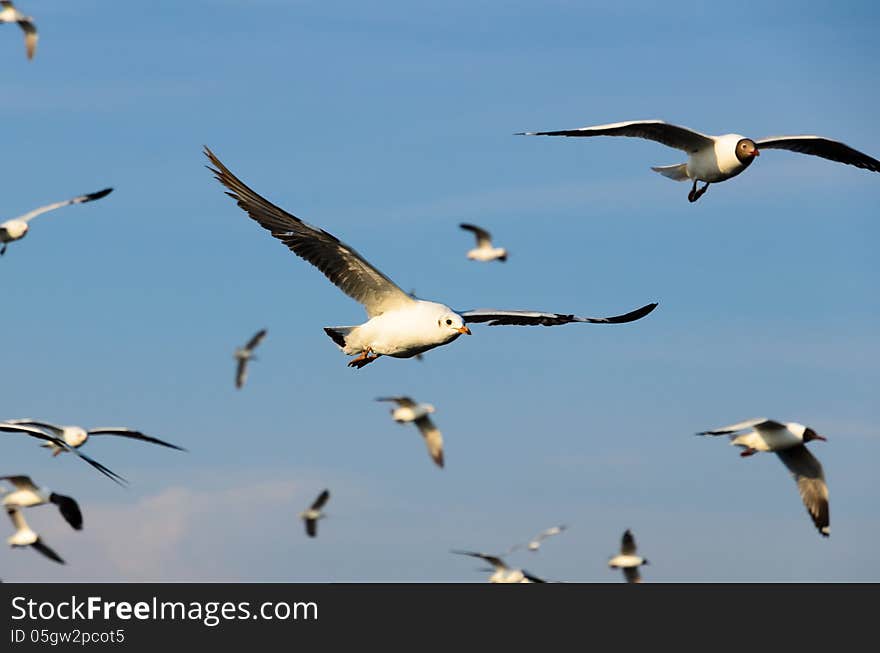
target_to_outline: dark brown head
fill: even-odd
[[[755,142],[748,138],[743,138],[737,142],[735,150],[736,155],[739,161],[745,165],[749,165],[757,155],[758,157],[760,153]]]
[[[825,437],[816,433],[813,429],[808,427],[804,430],[803,439],[804,443],[814,440],[828,441]]]

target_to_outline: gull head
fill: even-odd
[[[743,164],[748,165],[754,158],[760,154],[756,144],[752,139],[746,138],[742,138],[736,143],[735,152],[737,159]]]
[[[438,328],[445,332],[454,333],[456,337],[461,334],[471,335],[471,331],[466,325],[464,319],[459,315],[453,312],[448,312],[443,314],[438,318],[437,323]]]
[[[812,429],[805,426],[802,437],[804,443],[814,440],[827,441],[827,438],[817,433]]]

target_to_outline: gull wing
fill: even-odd
[[[311,506],[311,510],[319,510],[326,504],[329,499],[330,495],[329,490],[325,489],[315,500]]]
[[[770,137],[755,142],[759,150],[770,149],[782,149],[804,154],[812,155],[876,172],[880,172],[880,161],[841,142],[814,135],[795,135]]]
[[[621,547],[621,554],[626,555],[635,555],[637,549],[635,539],[631,531],[628,528],[622,536]]]
[[[489,232],[475,225],[466,223],[460,223],[460,228],[464,230],[470,231],[475,234],[477,247],[482,248],[492,248],[491,237]]]
[[[390,310],[413,304],[414,300],[386,276],[368,262],[355,250],[324,230],[310,225],[266,200],[237,178],[206,146],[205,153],[215,168],[208,167],[228,190],[227,194],[253,219],[296,254],[318,268],[326,277],[346,294],[363,305],[371,318]]]
[[[376,401],[389,402],[393,402],[397,403],[401,407],[407,407],[411,408],[416,406],[416,402],[411,398],[407,396],[395,396],[391,397],[380,397],[376,399]]]
[[[681,150],[691,154],[706,147],[711,147],[715,144],[713,138],[685,127],[678,126],[659,120],[639,120],[622,122],[567,130],[536,132],[524,132],[516,135],[566,136],[571,137],[616,136],[636,137],[658,142],[669,147]]]
[[[113,188],[107,188],[100,191],[80,196],[40,207],[20,216],[15,219],[27,222],[42,214],[68,205],[84,203],[103,198],[112,192]]]
[[[458,313],[469,323],[477,323],[488,322],[489,326],[508,325],[530,326],[534,325],[551,326],[573,323],[579,323],[616,324],[632,322],[645,317],[657,307],[658,303],[651,303],[626,314],[608,317],[597,318],[576,316],[572,314],[563,314],[532,311],[485,309],[474,309]]]
[[[87,431],[89,436],[106,435],[113,435],[135,439],[182,451],[187,451],[184,448],[145,434],[139,431],[122,427],[103,427],[101,428],[91,429]]]
[[[697,435],[727,435],[751,428],[757,428],[767,430],[786,429],[785,425],[770,419],[761,417],[743,421],[738,423],[718,428],[697,433]]]
[[[799,445],[787,449],[775,452],[793,475],[796,481],[801,498],[810,516],[821,535],[826,537],[830,535],[830,525],[829,498],[828,490],[821,464],[809,451],[805,445]]]
[[[430,455],[432,459],[439,467],[443,468],[444,464],[443,443],[442,433],[437,428],[428,416],[423,416],[415,420],[416,425],[424,439]]]

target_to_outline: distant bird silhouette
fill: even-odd
[[[267,329],[262,329],[255,334],[243,347],[236,349],[234,356],[237,361],[236,382],[236,386],[238,389],[242,388],[247,378],[247,370],[249,361],[257,359],[252,352],[262,341],[265,337],[267,333]]]

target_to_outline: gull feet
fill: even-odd
[[[742,457],[747,457],[753,455],[758,452],[756,451],[758,450],[751,448],[747,448],[747,449],[741,452],[740,455]]]
[[[366,350],[368,351],[362,352],[360,356],[348,362],[348,367],[353,367],[359,369],[378,359],[381,355],[372,354],[372,350]]]
[[[707,190],[710,184],[708,182],[701,188],[697,190],[697,183],[695,180],[692,188],[688,195],[688,200],[692,203],[697,201]]]

